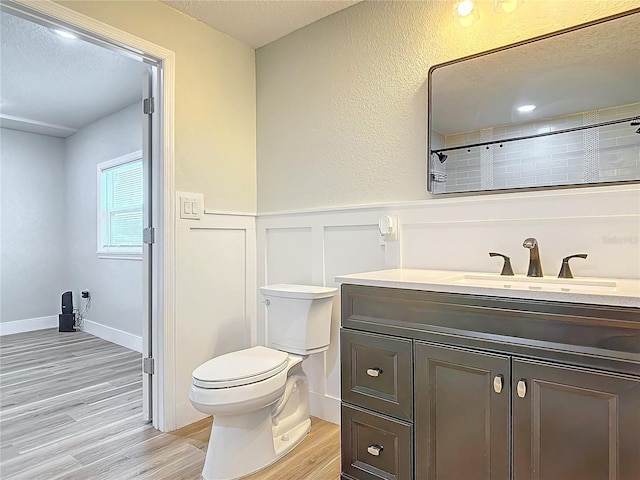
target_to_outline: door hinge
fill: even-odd
[[[143,100],[143,113],[149,115],[149,114],[153,114],[155,110],[154,103],[154,97],[148,97]]]
[[[143,228],[143,243],[146,244],[154,244],[155,240],[155,230],[153,227]]]
[[[150,357],[146,357],[148,358],[143,358],[143,373],[145,374],[149,374],[153,375],[155,373],[154,370],[154,358]]]

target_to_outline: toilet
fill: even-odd
[[[299,444],[310,430],[309,395],[308,381],[302,367],[302,361],[309,355],[327,350],[330,338],[331,315],[333,299],[337,292],[336,288],[300,285],[278,284],[260,288],[267,310],[268,347],[256,346],[216,357],[195,368],[189,396],[192,405],[199,411],[214,417],[209,443],[202,475],[204,480],[230,480],[244,477],[271,465]]]

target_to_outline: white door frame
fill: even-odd
[[[160,150],[158,160],[161,174],[154,203],[160,207],[160,222],[155,225],[156,233],[154,248],[158,262],[154,267],[151,287],[157,294],[152,314],[153,348],[155,359],[155,371],[152,396],[153,414],[153,426],[163,432],[176,430],[175,359],[175,204],[174,128],[175,56],[174,52],[50,1],[14,0],[3,4],[10,8],[13,3],[22,13],[30,13],[49,22],[60,22],[61,26],[70,27],[91,41],[138,57],[145,56],[157,61],[162,71],[159,102]]]

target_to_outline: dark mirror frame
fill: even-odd
[[[427,191],[432,194],[459,194],[499,193],[517,190],[570,188],[586,186],[636,183],[640,181],[640,66],[640,53],[635,64],[632,57],[621,69],[608,69],[589,61],[589,48],[594,43],[619,42],[621,37],[625,43],[630,40],[611,23],[621,18],[625,24],[640,23],[640,7],[619,14],[440,64],[431,67],[428,74]],[[496,92],[477,90],[475,95],[484,97],[468,100],[474,104],[465,109],[462,101],[457,105],[458,97],[452,93],[470,90],[486,77],[488,82],[500,75],[500,83],[509,75],[513,75],[513,89],[498,89],[499,101],[527,102],[527,88],[545,88],[544,81],[558,79],[553,75],[562,70],[567,53],[563,48],[572,45],[584,48],[584,69],[578,70],[575,65],[565,68],[587,85],[560,82],[557,98],[539,110],[537,119],[516,118],[513,104],[503,123],[491,117],[496,109],[479,107],[481,100],[497,98]],[[538,153],[531,153],[534,142],[546,142],[550,152],[551,140],[562,142],[573,140],[573,151],[565,154],[570,165],[566,179],[558,180],[556,175],[549,184],[536,183],[517,185],[502,182],[501,171],[496,184],[493,177],[501,161],[507,166],[506,154],[520,144],[520,150],[529,149],[529,159],[538,159]],[[601,152],[587,151],[587,141],[579,148],[575,143],[576,135],[593,136],[612,136],[611,129],[623,128],[626,137],[625,152],[605,151],[596,138],[596,147],[604,152],[604,167],[600,163]],[[548,59],[556,65],[536,72],[520,71],[508,62],[531,57]],[[605,84],[598,73],[603,71],[624,80],[627,95],[623,103],[606,104],[613,90],[621,90],[615,78]],[[444,143],[444,136],[434,130],[434,110],[442,111],[451,108],[456,113],[450,117],[450,124],[442,127],[453,141]],[[440,87],[452,94],[449,101],[433,102],[441,92],[433,75],[441,77]],[[593,171],[593,156],[596,156],[596,172],[581,181],[575,181],[576,170]],[[487,168],[486,156],[490,156],[490,183],[479,180],[481,168]],[[629,169],[614,168],[621,163],[627,164],[635,155],[635,164]],[[640,45],[640,33],[630,36],[636,48]],[[462,179],[465,169],[472,172],[470,181]],[[600,84],[589,84],[589,79],[599,78]],[[568,100],[580,99],[580,104],[570,105]],[[603,62],[608,62],[613,55],[605,54]],[[555,124],[558,119],[566,122],[566,126]],[[482,122],[473,130],[473,120]],[[447,181],[447,166],[452,172]],[[469,158],[465,168],[464,161],[465,155]],[[603,27],[609,27],[608,31],[600,31]],[[462,185],[458,190],[454,182]],[[614,108],[617,116],[611,117]],[[527,160],[522,157],[521,166]],[[602,110],[602,119],[597,118]],[[525,183],[524,178],[516,181]],[[564,110],[558,113],[560,105]]]

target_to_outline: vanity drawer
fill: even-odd
[[[351,407],[343,404],[341,412],[342,472],[358,480],[372,480],[376,479],[399,480],[409,480],[413,478],[412,441],[412,428],[411,424],[368,412],[355,407]]]
[[[341,361],[342,365],[341,386],[342,400],[362,407],[405,420],[413,420],[412,341],[384,335],[357,332],[341,330]]]

